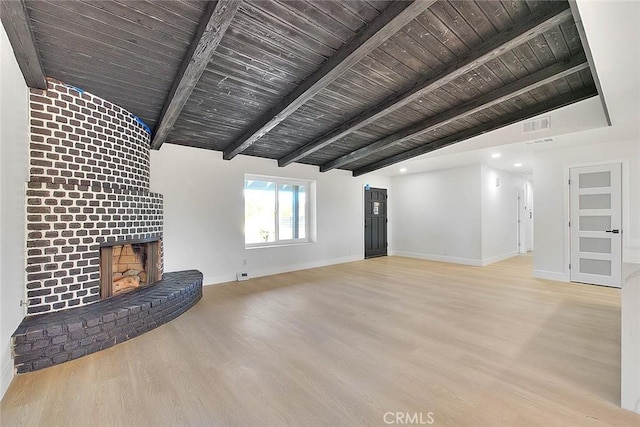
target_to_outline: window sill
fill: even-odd
[[[244,249],[250,250],[257,249],[276,248],[281,247],[300,246],[309,245],[315,243],[312,241],[304,241],[302,242],[298,242],[278,243],[268,244],[246,245]]]

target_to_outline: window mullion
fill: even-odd
[[[295,185],[291,187],[293,191],[292,194],[292,222],[293,239],[298,239],[299,237],[299,186]]]
[[[279,229],[279,184],[278,182],[274,182],[275,188],[275,233],[274,240],[275,242],[279,242],[280,238]]]
[[[310,208],[311,200],[311,185],[307,184],[305,187],[305,238],[309,241],[311,241],[311,237],[310,233],[311,231],[311,227],[310,223],[311,221],[310,217],[311,207]]]

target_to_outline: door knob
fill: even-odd
[[[614,230],[608,230],[605,232],[609,233],[618,234],[621,232],[617,229],[612,229]]]

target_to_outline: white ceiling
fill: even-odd
[[[524,133],[523,123],[518,123],[379,170],[373,173],[391,176],[424,172],[481,163],[495,168],[522,175],[532,180],[533,168],[533,156],[536,151],[553,149],[558,147],[599,142],[594,132],[588,131],[608,126],[599,97],[595,97],[542,115],[551,118],[551,130]],[[640,1],[577,0],[578,6],[612,121],[614,127],[619,128],[620,137],[636,138],[640,136]],[[537,144],[525,144],[525,142],[552,137],[554,141]],[[490,157],[494,153],[500,153],[501,157],[497,159]],[[515,167],[514,163],[522,163],[522,167]]]

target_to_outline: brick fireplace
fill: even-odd
[[[101,298],[100,261],[101,247],[116,245],[120,241],[158,240],[162,238],[163,224],[163,196],[149,191],[150,154],[150,135],[148,129],[137,117],[117,106],[92,95],[50,79],[47,91],[30,89],[30,178],[27,191],[27,290],[28,314],[45,313],[96,302]],[[157,259],[162,272],[162,251]]]
[[[28,372],[68,361],[112,346],[155,328],[185,312],[202,297],[203,274],[196,270],[163,273],[163,196],[150,191],[150,130],[136,116],[109,102],[58,81],[49,79],[47,90],[30,89],[30,169],[26,192],[27,254],[27,315],[12,336],[12,352],[17,373]]]

